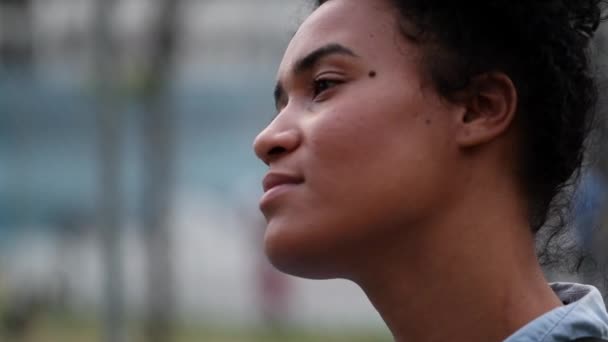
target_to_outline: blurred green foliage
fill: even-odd
[[[270,330],[258,327],[211,326],[204,324],[177,325],[172,342],[323,342],[387,342],[392,341],[387,332],[377,331],[353,332],[333,330],[329,331],[315,331],[311,329],[295,328],[288,327]],[[101,340],[101,328],[98,322],[94,320],[75,315],[66,316],[55,313],[49,313],[38,317],[22,340],[12,341],[0,330],[0,340],[4,342],[96,342]],[[140,323],[132,320],[128,325],[128,342],[145,342]]]

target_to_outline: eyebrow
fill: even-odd
[[[352,50],[339,44],[335,43],[331,43],[315,50],[299,60],[295,63],[294,72],[296,74],[300,74],[309,70],[319,63],[320,60],[334,54],[344,55],[352,57],[358,57]]]
[[[298,60],[294,65],[292,73],[297,75],[308,71],[315,67],[321,60],[335,54],[348,56],[351,57],[360,57],[350,49],[338,43],[330,43],[319,48],[313,51],[304,57]],[[284,95],[285,91],[280,81],[275,85],[274,93],[275,107],[278,107],[279,102]]]

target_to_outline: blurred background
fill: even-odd
[[[0,341],[35,342],[216,341],[391,341],[383,323],[359,289],[345,281],[308,281],[285,276],[273,270],[262,256],[261,239],[264,222],[257,208],[265,166],[255,158],[251,147],[254,136],[273,118],[272,92],[275,72],[287,42],[311,6],[304,0],[0,0]],[[605,222],[606,172],[602,140],[595,154],[598,160],[585,174],[576,206],[581,228]],[[579,238],[590,251],[602,249],[595,231],[581,229]],[[597,41],[599,66],[605,69],[602,50],[605,40],[601,34]]]

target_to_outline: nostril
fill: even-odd
[[[286,149],[283,147],[278,146],[273,148],[268,152],[269,157],[270,156],[274,156],[282,154],[286,152]]]

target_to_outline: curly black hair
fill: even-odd
[[[532,231],[537,234],[543,227],[551,227],[546,235],[554,238],[565,227],[563,218],[568,199],[566,188],[576,179],[585,155],[585,143],[593,123],[598,91],[589,56],[589,43],[602,19],[603,0],[465,0],[461,1],[443,0],[391,0],[400,14],[400,30],[407,39],[420,45],[424,52],[424,64],[440,95],[448,99],[457,91],[466,88],[474,77],[485,72],[502,71],[510,77],[516,86],[519,98],[517,121],[522,133],[519,173],[529,200],[529,220]],[[549,217],[558,219],[556,224],[546,224]],[[320,6],[330,0],[318,0],[315,5]]]

